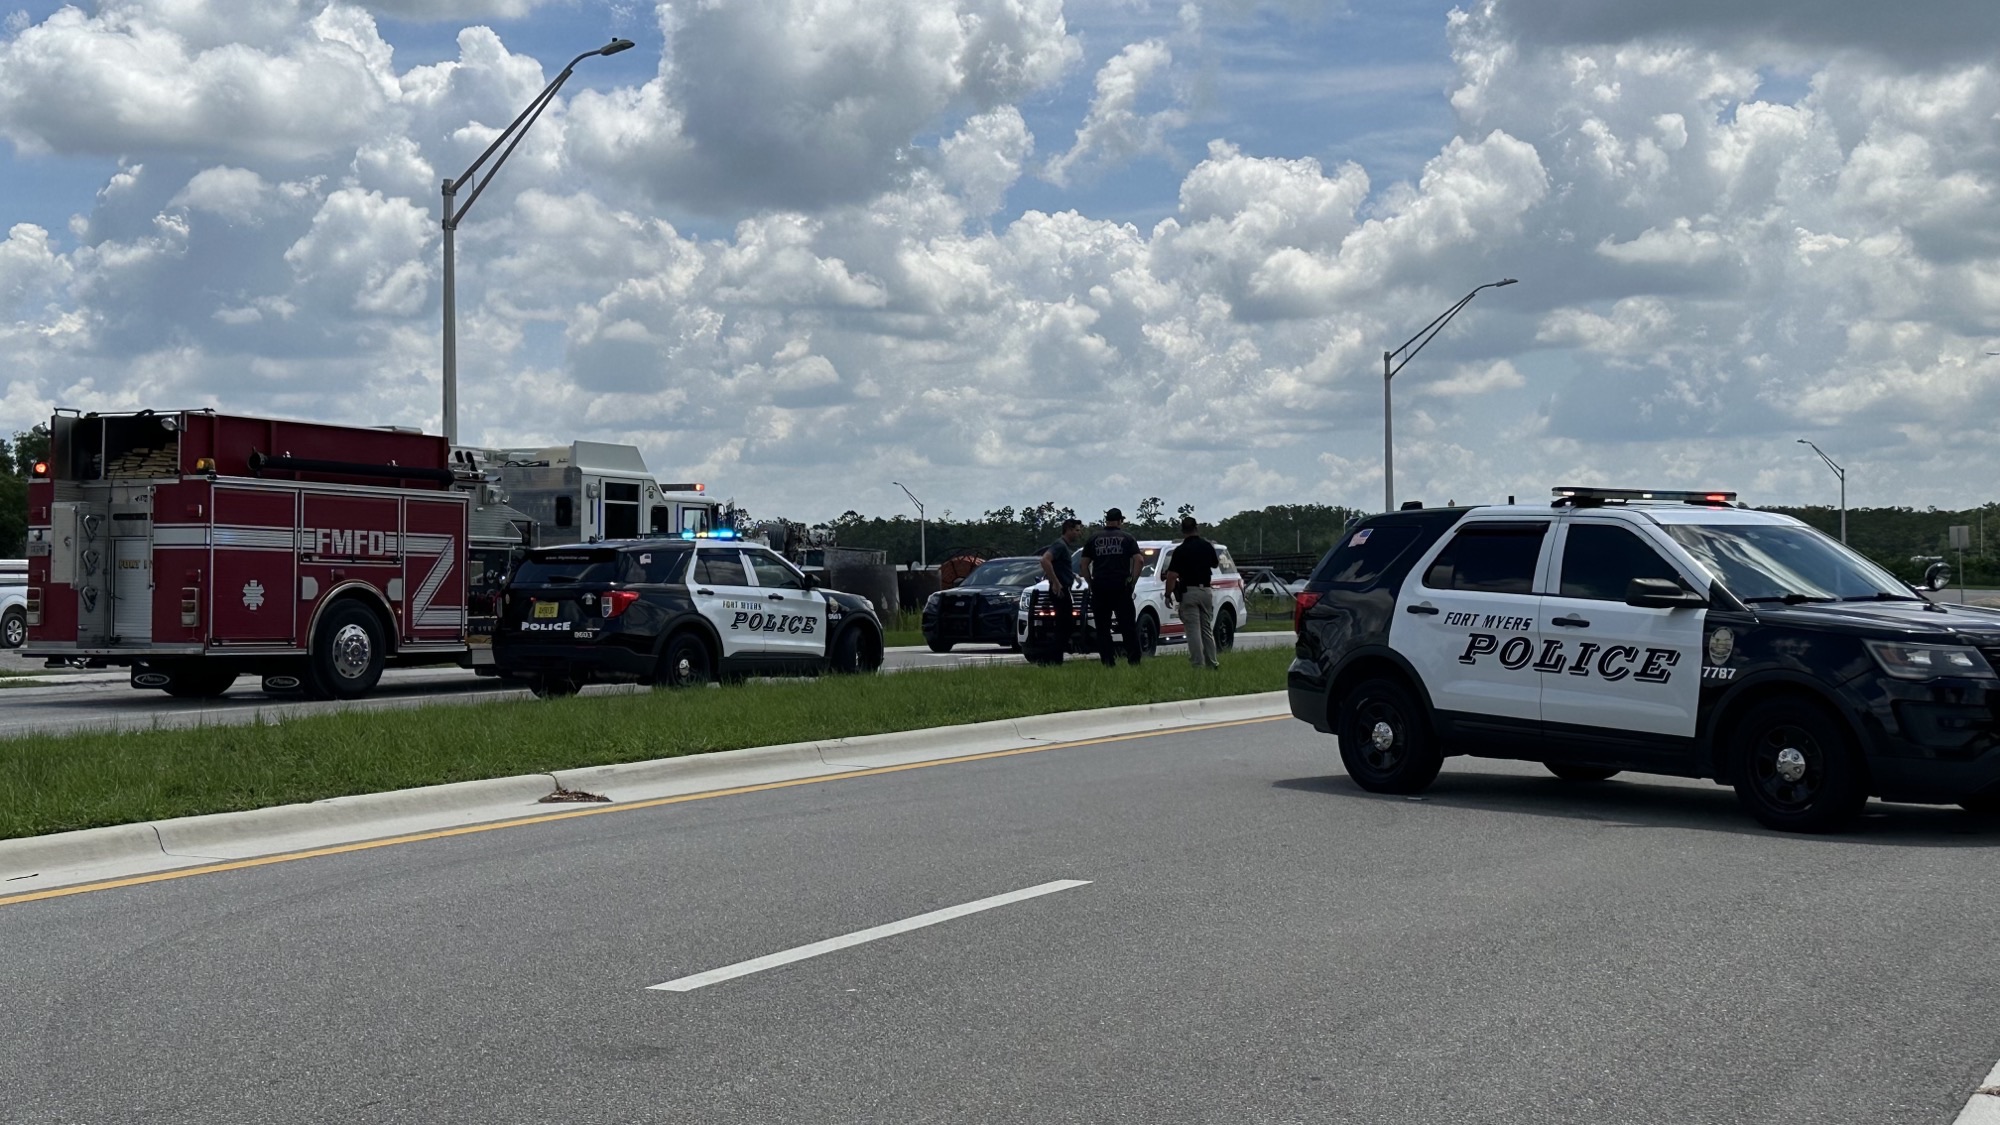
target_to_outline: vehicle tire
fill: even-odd
[[[718,679],[715,659],[708,645],[700,635],[691,631],[684,631],[671,637],[663,650],[654,682],[656,686],[674,688],[705,685]]]
[[[1562,763],[1544,763],[1546,769],[1557,778],[1569,782],[1597,782],[1607,780],[1617,775],[1621,770]]]
[[[205,699],[220,697],[231,687],[238,677],[237,671],[215,667],[193,666],[168,671],[169,681],[161,690],[174,698]]]
[[[855,625],[844,630],[837,636],[829,653],[829,665],[834,674],[851,675],[873,672],[879,669],[881,663],[877,647],[869,644],[870,637],[865,626]]]
[[[545,675],[530,678],[528,682],[529,689],[536,697],[544,699],[564,698],[576,695],[580,690],[581,685],[571,677],[555,675]]]
[[[1232,650],[1236,633],[1236,619],[1233,607],[1225,606],[1218,611],[1213,626],[1213,634],[1217,652],[1226,652]]]
[[[1337,735],[1342,762],[1351,778],[1366,791],[1382,793],[1409,794],[1419,793],[1432,783],[1442,767],[1442,754],[1421,703],[1405,684],[1388,678],[1373,678],[1356,686],[1343,702],[1337,724]]]
[[[1735,725],[1731,736],[1736,790],[1740,801],[1762,824],[1774,829],[1798,832],[1831,832],[1847,826],[1860,812],[1868,798],[1865,768],[1845,727],[1822,707],[1803,699],[1778,699],[1756,706]]]
[[[929,649],[932,653],[943,654],[951,652],[954,646],[955,642],[932,640],[926,642]]]
[[[19,607],[13,607],[5,611],[4,615],[0,615],[0,648],[12,649],[21,647],[26,642],[26,611]]]
[[[1160,635],[1160,626],[1156,616],[1150,610],[1140,613],[1137,625],[1142,656],[1151,657],[1156,654]]]
[[[343,600],[328,608],[313,637],[305,685],[307,693],[311,698],[343,700],[361,697],[376,687],[384,668],[386,656],[382,626],[373,612],[355,600]]]

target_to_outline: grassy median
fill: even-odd
[[[763,681],[706,689],[305,716],[254,725],[117,733],[85,733],[0,740],[0,839],[190,815],[241,810],[402,788],[820,739],[930,728],[1029,715],[1272,691],[1282,687],[1289,648],[1226,653],[1221,672],[1198,673],[1177,652],[1133,667],[1102,668],[1094,659],[1076,658],[1058,668],[1015,666],[796,681]]]

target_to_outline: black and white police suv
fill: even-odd
[[[531,550],[507,581],[494,638],[494,663],[501,676],[524,681],[539,695],[567,695],[592,682],[633,682],[677,687],[744,675],[875,671],[883,661],[883,632],[878,617],[865,597],[821,588],[781,556],[764,547],[707,535],[698,538],[594,543]]]
[[[1743,509],[1731,493],[1558,488],[1550,505],[1405,510],[1378,515],[1353,526],[1322,562],[1297,601],[1297,655],[1287,674],[1291,711],[1318,730],[1336,734],[1345,769],[1365,790],[1414,794],[1432,783],[1446,755],[1467,754],[1542,762],[1560,779],[1595,782],[1628,770],[1731,783],[1748,810],[1770,828],[1805,831],[1835,830],[1855,816],[1869,797],[1994,811],[2000,801],[2000,611],[1934,603],[1842,544],[1789,517]]]

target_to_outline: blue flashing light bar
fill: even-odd
[[[698,532],[690,530],[683,530],[680,534],[680,538],[689,540],[700,539],[735,540],[740,538],[736,530],[732,528],[719,528],[706,531]]]

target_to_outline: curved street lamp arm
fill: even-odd
[[[1799,443],[1808,445],[1837,475],[1844,479],[1844,468],[1835,462],[1814,443],[1807,439],[1798,439]]]
[[[1403,360],[1387,371],[1385,378],[1391,378],[1433,339],[1480,291],[1489,288],[1515,284],[1517,279],[1509,278],[1476,287],[1417,333],[1400,347],[1385,354],[1385,359],[1401,355]]]
[[[592,56],[614,54],[633,46],[629,40],[614,39],[604,47],[579,54],[569,63],[459,177],[445,184],[443,193],[448,199],[454,196],[505,142],[506,149],[480,179],[470,196],[454,209],[448,209],[443,224],[453,228],[473,204],[560,88],[566,82],[580,62]]]

